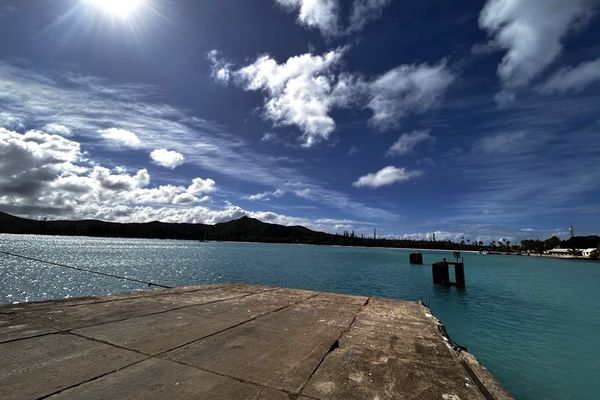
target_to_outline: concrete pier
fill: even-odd
[[[242,399],[438,399],[442,400],[511,399],[509,395],[469,353],[457,354],[452,350],[437,321],[426,307],[416,302],[400,301],[299,290],[234,284],[203,286],[36,303],[0,306],[0,395],[1,399]]]

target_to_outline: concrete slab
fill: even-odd
[[[51,307],[51,308],[66,307],[75,305],[114,301],[117,300],[136,298],[187,292],[188,291],[198,291],[230,286],[226,284],[210,284],[212,285],[192,286],[181,287],[170,289],[160,289],[156,287],[149,287],[142,290],[137,290],[125,293],[120,293],[103,296],[88,296],[73,298],[65,298],[41,301],[36,301],[27,303],[7,304],[0,304],[0,314],[7,314],[22,313],[25,311]]]
[[[150,359],[88,383],[83,384],[50,397],[51,400],[78,400],[82,399],[91,400],[136,399],[150,400],[177,399],[211,400],[222,399],[288,400],[288,394],[279,391],[241,382],[235,380],[164,360]]]
[[[314,295],[310,292],[301,292],[274,290],[265,293],[261,293],[205,305],[189,307],[164,313],[134,318],[123,321],[98,325],[73,331],[78,334],[153,355],[170,350],[251,320],[260,316],[293,304]]]
[[[340,299],[326,307],[322,300],[315,297],[307,300],[295,306],[265,316],[209,338],[196,342],[164,355],[165,358],[211,371],[267,386],[295,393],[299,391],[344,330],[348,328],[360,306],[350,305]]]
[[[66,307],[44,307],[37,309],[27,309],[19,314],[19,323],[31,322],[35,324],[60,330],[68,330],[128,319],[141,316],[160,313],[179,308],[225,300],[249,295],[253,293],[237,287],[230,288],[214,288],[199,291],[146,296],[127,298],[106,302],[94,302]]]
[[[35,399],[45,396],[143,360],[145,356],[136,353],[100,343],[91,341],[69,334],[54,334],[29,339],[0,344],[0,398],[4,400],[18,400]]]
[[[352,399],[418,399],[485,400],[472,380],[466,376],[464,372],[454,366],[450,368],[437,367],[426,363],[412,363],[398,359],[385,352],[364,350],[360,351],[347,351],[342,348],[330,354],[308,383],[302,393],[308,396],[322,400],[331,399],[347,400]]]
[[[341,399],[407,399],[480,400],[485,396],[498,400],[511,400],[510,396],[476,360],[455,354],[438,328],[439,323],[426,308],[417,303],[259,286],[237,285],[218,285],[93,298],[0,307],[0,356],[0,399],[54,398],[59,399],[167,398],[174,399]]]
[[[0,315],[0,343],[1,343],[13,340],[36,336],[44,334],[58,332],[54,329],[37,325],[28,321],[23,321],[19,318],[9,315]]]
[[[302,393],[318,399],[361,399],[365,398],[394,399],[418,398],[423,399],[442,399],[485,400],[474,382],[465,370],[457,367],[457,358],[450,350],[423,307],[415,303],[371,300],[368,305],[359,312],[355,322],[339,341],[339,346],[330,353],[309,381]],[[403,323],[402,315],[406,315],[407,322]]]

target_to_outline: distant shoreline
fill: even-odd
[[[369,246],[351,245],[327,244],[288,242],[270,242],[252,241],[230,240],[201,240],[189,239],[167,238],[122,237],[106,236],[80,235],[65,235],[55,234],[51,235],[32,233],[6,233],[0,232],[0,235],[22,235],[52,237],[72,237],[110,239],[156,240],[163,240],[186,241],[198,243],[228,243],[251,244],[280,245],[291,245],[312,246],[367,249],[376,249],[427,252],[440,252],[451,253],[455,251],[464,253],[493,256],[534,257],[576,261],[584,261],[600,263],[600,260],[581,257],[566,257],[538,254],[508,254],[502,253],[486,254],[476,250],[462,250],[425,248],[403,247]]]
[[[38,220],[23,218],[0,212],[0,233],[13,234],[29,234],[65,236],[182,240],[261,243],[303,244],[347,247],[401,249],[416,251],[440,251],[448,252],[457,251],[495,255],[533,256],[552,257],[540,252],[561,247],[566,249],[593,248],[600,246],[600,236],[590,236],[572,237],[564,242],[555,236],[545,241],[537,240],[524,240],[518,245],[505,240],[491,241],[487,246],[480,241],[463,240],[459,243],[449,240],[432,241],[428,240],[400,239],[373,236],[357,235],[349,231],[339,234],[317,231],[301,226],[291,226],[269,223],[245,216],[238,219],[211,225],[196,223],[169,223],[157,221],[138,223],[122,223],[97,220]],[[570,259],[581,259],[560,256],[551,258]]]

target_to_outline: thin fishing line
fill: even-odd
[[[152,282],[146,281],[141,280],[133,278],[125,277],[113,274],[96,271],[87,269],[49,261],[27,256],[0,250],[0,253],[6,255],[20,258],[32,261],[36,261],[50,265],[94,274],[107,277],[124,280],[137,283],[144,284],[148,286],[154,286],[169,289],[173,288],[172,286],[168,286]]]

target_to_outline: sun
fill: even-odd
[[[85,0],[105,12],[113,16],[125,19],[133,15],[143,4],[147,0]]]

